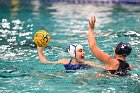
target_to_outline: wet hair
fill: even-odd
[[[125,57],[129,55],[130,54],[132,49],[130,44],[128,43],[120,42],[116,47],[115,53],[119,55],[121,55]]]

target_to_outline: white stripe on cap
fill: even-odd
[[[68,52],[72,58],[76,58],[76,51],[80,49],[83,49],[83,46],[79,44],[71,44],[73,45],[69,45],[68,50]]]

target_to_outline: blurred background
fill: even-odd
[[[0,93],[23,93],[27,92],[32,93],[36,92],[49,93],[73,93],[77,92],[84,93],[139,93],[140,89],[140,77],[139,79],[140,71],[140,0],[0,0]],[[101,65],[104,65],[94,57],[89,49],[87,38],[88,26],[88,20],[92,15],[96,16],[96,21],[95,34],[97,42],[100,48],[106,52],[113,56],[113,49],[119,41],[131,43],[133,49],[131,55],[127,59],[128,63],[135,65],[136,67],[129,72],[134,75],[131,77],[117,77],[89,78],[87,79],[88,76],[95,76],[95,74],[102,71],[101,69],[92,68],[90,69],[77,71],[74,73],[70,73],[62,74],[65,68],[61,65],[51,65],[41,64],[38,58],[36,46],[34,43],[33,38],[35,32],[41,29],[46,30],[50,34],[51,38],[49,45],[44,49],[46,57],[49,61],[56,61],[62,58],[70,58],[66,50],[68,45],[76,43],[83,45],[85,50],[85,60],[94,61]]]

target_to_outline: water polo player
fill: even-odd
[[[132,49],[129,43],[125,43],[121,42],[118,44],[114,50],[114,58],[110,56],[110,55],[103,51],[97,46],[95,37],[94,36],[94,31],[95,21],[96,21],[95,17],[91,17],[91,19],[89,21],[89,25],[88,40],[90,49],[94,55],[97,59],[104,63],[105,67],[105,70],[111,74],[122,76],[131,75],[128,72],[129,68],[130,70],[130,66],[126,61],[126,57],[130,54]]]
[[[44,55],[43,51],[44,47],[37,47],[39,57],[40,61],[41,62],[47,64],[63,64],[66,70],[70,70],[85,69],[90,67],[105,68],[102,66],[98,65],[93,62],[87,62],[89,61],[85,62],[84,57],[85,53],[84,52],[83,46],[82,46],[78,44],[71,44],[73,45],[69,45],[68,50],[69,55],[70,53],[71,59],[61,59],[55,62],[49,62]]]

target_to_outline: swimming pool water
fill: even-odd
[[[140,5],[108,5],[86,4],[75,4],[53,3],[45,3],[38,0],[31,0],[27,2],[23,0],[2,0],[0,3],[0,93],[39,93],[37,92],[46,93],[77,93],[75,92],[82,93],[139,93],[140,89],[140,77],[139,79],[140,71]],[[97,20],[95,29],[97,42],[100,48],[107,52],[113,56],[113,48],[119,41],[128,42],[132,44],[133,50],[131,54],[127,59],[129,63],[137,66],[137,68],[134,68],[129,72],[135,76],[131,77],[111,77],[93,78],[95,74],[102,71],[101,69],[93,68],[85,70],[80,70],[73,73],[63,73],[64,69],[63,65],[48,65],[40,63],[38,57],[36,47],[33,41],[33,36],[36,31],[41,29],[45,29],[50,33],[51,37],[51,41],[49,45],[45,50],[45,55],[49,61],[55,61],[62,58],[70,58],[66,50],[66,49],[69,44],[78,43],[84,46],[85,52],[85,59],[87,60],[94,61],[101,65],[104,65],[96,59],[89,50],[87,38],[88,26],[88,17],[95,15]]]

